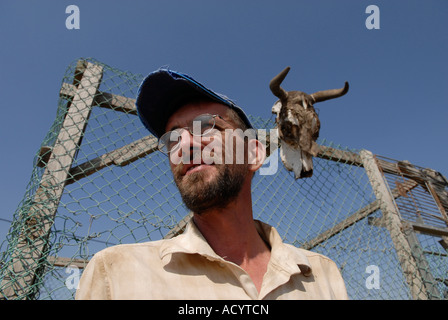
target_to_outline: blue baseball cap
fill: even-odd
[[[142,82],[139,88],[136,101],[136,106],[138,114],[142,122],[147,129],[159,139],[165,132],[165,127],[170,116],[178,109],[189,102],[199,98],[207,98],[227,106],[235,111],[246,125],[250,128],[253,128],[245,112],[232,101],[224,95],[214,92],[187,75],[167,69],[162,68],[149,74]]]

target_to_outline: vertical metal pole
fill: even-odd
[[[403,232],[404,229],[399,214],[392,197],[389,191],[372,153],[366,150],[361,150],[360,156],[376,197],[381,203],[381,208],[385,224],[390,233],[392,241],[395,247],[397,253],[398,259],[409,287],[413,299],[420,299],[425,300],[428,298],[425,286],[422,278],[419,272],[409,244]]]
[[[424,282],[425,287],[428,295],[428,299],[440,299],[441,295],[436,285],[436,282],[430,270],[429,264],[425,256],[421,245],[412,227],[409,223],[403,221],[403,232],[409,244],[411,249],[411,253],[416,261],[418,270]]]

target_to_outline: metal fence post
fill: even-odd
[[[398,258],[400,264],[405,278],[409,287],[412,298],[424,300],[428,299],[428,297],[424,282],[417,267],[417,264],[412,254],[412,251],[404,233],[404,228],[392,196],[388,190],[378,166],[372,153],[366,150],[361,150],[360,155],[364,165],[368,177],[376,197],[381,203],[380,207],[383,214],[383,220],[384,224],[390,232],[391,238],[396,250]]]
[[[66,113],[63,123],[41,179],[39,186],[36,191],[28,212],[22,218],[22,228],[17,237],[17,243],[8,261],[4,262],[5,266],[0,287],[4,289],[0,294],[1,298],[12,299],[31,299],[38,290],[34,284],[43,271],[42,263],[48,256],[50,232],[65,185],[74,159],[82,138],[91,110],[94,99],[102,79],[103,67],[80,60],[77,66],[75,81],[77,85],[76,92]]]

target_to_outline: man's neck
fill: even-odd
[[[250,194],[242,194],[233,202],[223,209],[215,209],[202,213],[201,215],[195,214],[193,219],[196,225],[213,250],[221,257],[238,265],[247,271],[254,268],[254,264],[263,271],[263,275],[266,270],[270,255],[270,250],[267,245],[258,233],[252,216],[251,195]]]

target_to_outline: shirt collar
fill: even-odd
[[[265,242],[269,244],[271,248],[271,258],[270,263],[277,268],[282,270],[289,274],[300,273],[306,276],[311,275],[312,271],[311,266],[306,256],[298,249],[291,245],[283,243],[282,239],[275,228],[261,221],[255,220],[256,227],[258,232]],[[167,256],[175,253],[198,254],[203,256],[210,260],[224,260],[215,253],[194,223],[192,218],[188,223],[184,232],[180,235],[168,240],[165,240],[161,246],[159,253],[162,260],[168,263]]]
[[[162,259],[168,255],[176,253],[195,254],[199,254],[207,257],[220,258],[213,250],[210,246],[205,239],[202,234],[196,226],[191,218],[187,224],[183,233],[175,237],[165,241],[161,246],[159,251],[161,259]]]
[[[257,220],[255,220],[257,229],[260,235],[271,247],[271,258],[270,263],[271,263],[291,274],[297,273],[300,271],[303,275],[308,276],[312,274],[312,269],[308,259],[299,249],[289,244],[284,243],[281,237],[275,228],[267,224]],[[300,270],[296,270],[298,266]]]

